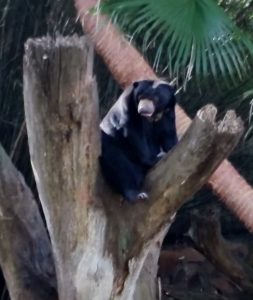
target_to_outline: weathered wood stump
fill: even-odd
[[[96,83],[92,73],[93,55],[93,48],[85,38],[71,37],[67,38],[59,37],[55,40],[48,38],[29,40],[26,44],[26,52],[24,60],[24,87],[25,109],[31,159],[38,190],[52,244],[52,250],[56,272],[59,300],[107,300],[112,299],[123,300],[132,300],[155,299],[155,286],[157,261],[162,241],[179,207],[199,189],[234,147],[240,138],[243,128],[241,120],[232,112],[228,112],[223,120],[216,122],[216,108],[209,104],[198,112],[192,124],[177,146],[149,174],[146,183],[146,188],[150,194],[150,200],[135,205],[121,204],[118,197],[105,184],[99,170],[98,158],[100,151],[100,142],[98,106]],[[9,195],[4,192],[7,182],[3,180],[5,175],[0,173],[1,203]],[[33,238],[34,245],[39,245],[36,234]]]

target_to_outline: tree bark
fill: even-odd
[[[86,299],[103,299],[101,291],[94,297],[89,296],[88,290],[100,290],[99,285],[105,287],[104,293],[106,294],[105,275],[109,271],[107,279],[110,283],[109,273],[112,273],[110,260],[106,257],[97,264],[97,257],[102,257],[102,249],[100,245],[103,239],[103,233],[106,221],[101,206],[96,197],[95,188],[97,184],[98,170],[97,158],[99,153],[100,145],[98,126],[98,106],[95,83],[92,73],[93,50],[84,40],[73,37],[69,39],[59,38],[55,41],[46,38],[39,40],[29,40],[26,44],[26,55],[24,59],[24,88],[25,108],[31,160],[37,186],[52,244],[58,283],[59,298],[63,300],[80,299],[80,290],[86,289]],[[92,274],[85,278],[83,273]],[[100,277],[104,277],[104,281],[99,281]]]
[[[94,43],[96,51],[104,60],[114,77],[123,88],[136,80],[153,78],[157,78],[154,72],[137,50],[132,46],[104,16],[89,13],[89,10],[101,2],[97,0],[75,0],[78,15],[84,30]],[[253,231],[253,218],[251,217],[253,213],[253,189],[239,173],[235,169],[228,160],[225,160],[210,178],[208,184],[212,189],[220,198],[235,214],[246,226],[251,231]],[[180,138],[182,136],[191,123],[190,119],[181,108],[177,104],[176,111],[176,116],[177,130]]]
[[[142,290],[146,290],[146,284],[140,275],[145,261],[150,254],[153,258],[152,268],[154,271],[162,241],[179,207],[199,189],[238,142],[243,130],[242,121],[232,112],[228,112],[223,120],[216,122],[216,109],[211,105],[204,107],[198,114],[176,148],[157,165],[149,174],[146,183],[146,189],[149,193],[150,200],[133,205],[120,202],[119,196],[112,192],[101,177],[98,165],[98,158],[100,151],[100,143],[97,90],[95,81],[92,74],[92,48],[86,39],[57,37],[56,41],[49,38],[30,40],[26,43],[26,53],[24,61],[24,89],[25,109],[31,159],[39,194],[51,239],[56,268],[59,296],[61,300],[91,299],[144,300]]]
[[[0,248],[0,262],[10,295],[12,300],[44,300],[42,299],[56,300],[56,282],[54,266],[49,239],[37,205],[30,190],[26,185],[22,176],[15,168],[1,146],[0,147]]]

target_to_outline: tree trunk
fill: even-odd
[[[150,200],[133,205],[120,202],[119,196],[112,192],[104,182],[98,166],[98,158],[100,151],[100,143],[97,89],[92,73],[93,53],[92,48],[86,39],[57,37],[56,41],[49,38],[30,40],[26,43],[26,53],[24,61],[24,93],[27,128],[32,164],[52,244],[60,300],[110,300],[140,300],[147,299],[144,293],[149,282],[153,300],[155,296],[154,272],[149,280],[143,266],[147,267],[146,260],[151,257],[149,269],[155,271],[162,240],[172,222],[176,212],[182,204],[200,188],[237,143],[243,130],[242,121],[229,111],[223,120],[216,122],[216,108],[209,105],[200,110],[188,130],[175,149],[158,164],[148,175],[145,188],[149,192]]]
[[[100,1],[94,0],[75,0],[77,11],[84,30],[89,36],[94,43],[96,51],[102,57],[115,78],[123,88],[128,85],[133,81],[142,79],[157,78],[154,72],[151,68],[139,53],[118,31],[106,18],[100,15],[90,14],[89,10],[96,5],[99,5]],[[253,213],[253,189],[239,173],[235,169],[229,161],[225,160],[210,178],[208,184],[221,199],[235,214],[246,226],[251,231],[253,231],[253,218],[251,217]],[[176,118],[178,134],[181,137],[189,126],[191,122],[190,118],[186,114],[177,104],[176,111]]]

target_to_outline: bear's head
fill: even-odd
[[[166,81],[158,80],[143,80],[141,81],[137,81],[133,83],[133,97],[136,105],[137,111],[142,117],[152,118],[164,112],[174,108],[175,104],[175,100],[174,91],[173,87],[169,85]]]

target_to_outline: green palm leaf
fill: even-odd
[[[113,21],[117,20],[117,23],[129,33],[142,39],[144,51],[158,44],[154,61],[154,67],[158,66],[160,61],[166,62],[171,76],[186,74],[185,77],[190,77],[194,71],[199,76],[213,75],[216,80],[221,75],[229,78],[235,83],[240,79],[247,74],[253,54],[253,45],[250,39],[235,26],[222,9],[212,0],[108,0],[104,0],[102,7],[103,12],[110,14]]]

